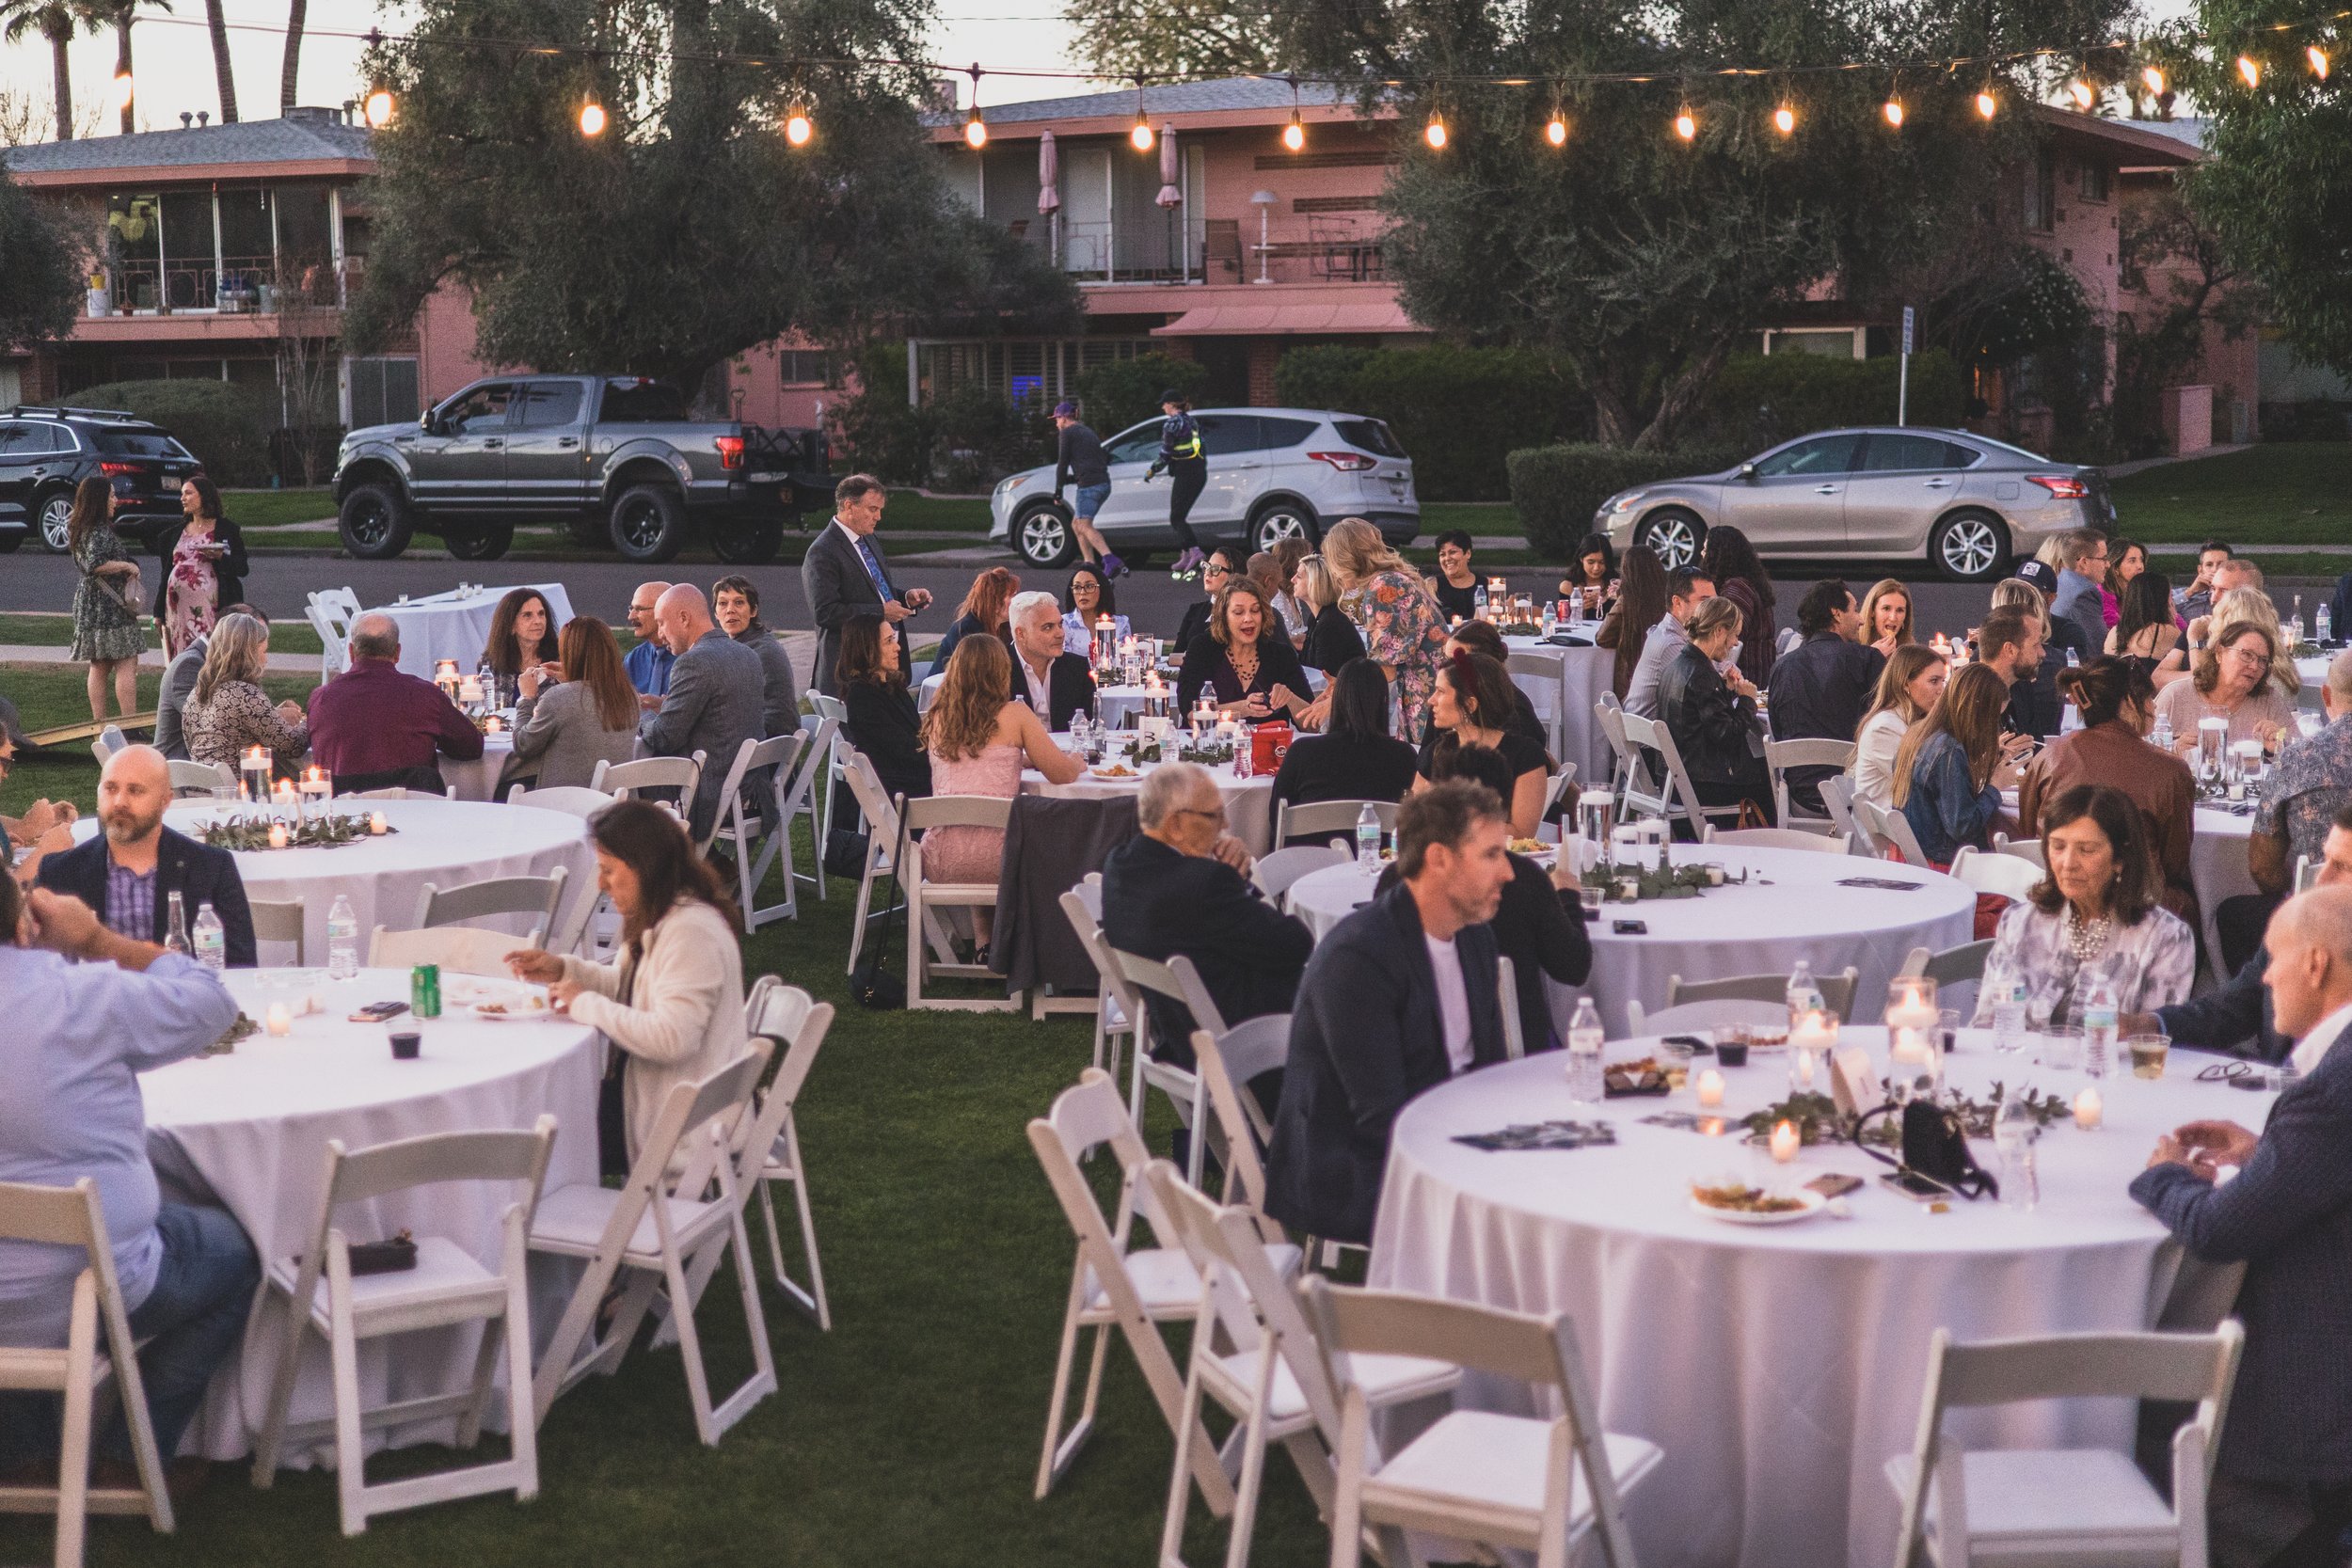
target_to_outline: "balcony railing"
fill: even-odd
[[[332,261],[281,262],[267,255],[204,258],[167,261],[151,257],[124,258],[110,264],[117,309],[135,312],[244,313],[275,314],[293,308],[337,309],[344,303],[346,291],[358,285],[358,262],[347,260],[340,276]]]
[[[1046,251],[1070,275],[1088,283],[1162,283],[1376,281],[1383,276],[1381,243],[1387,227],[1375,214],[1288,216],[1260,224],[1255,217],[1176,221],[1151,217],[1134,221],[1059,221],[1044,217],[1014,221],[1016,234]]]

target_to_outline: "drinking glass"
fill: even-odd
[[[2056,1071],[2076,1071],[2082,1069],[2084,1061],[2083,1032],[2079,1025],[2070,1024],[2053,1024],[2042,1034],[2041,1064]]]
[[[2164,1075],[2169,1054],[2169,1039],[2160,1033],[2131,1036],[2123,1041],[2133,1075],[2138,1079],[2160,1080]]]
[[[1597,915],[1603,905],[1604,887],[1597,868],[1589,874],[1580,886],[1580,900],[1588,918]]]
[[[1999,1164],[2000,1199],[2004,1207],[2030,1211],[2038,1205],[2038,1181],[2034,1148],[2040,1131],[2030,1113],[2020,1100],[2005,1098],[1994,1118],[1994,1138]]]

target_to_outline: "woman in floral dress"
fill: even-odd
[[[118,715],[135,712],[137,661],[144,649],[144,636],[135,609],[137,567],[109,521],[115,499],[109,481],[93,475],[78,485],[68,525],[68,548],[81,574],[72,603],[73,631],[71,657],[87,663],[87,695],[93,721],[103,721],[106,689],[112,684]]]
[[[222,608],[241,601],[247,561],[240,529],[222,516],[219,492],[211,480],[199,474],[183,483],[182,499],[186,520],[158,533],[154,546],[167,563],[152,610],[161,626],[167,657],[170,657],[208,632]]]
[[[1391,680],[1400,721],[1395,733],[1417,743],[1426,725],[1447,640],[1445,618],[1435,598],[1373,524],[1361,518],[1347,518],[1326,532],[1323,552],[1343,593],[1354,598],[1368,657],[1379,664]]]

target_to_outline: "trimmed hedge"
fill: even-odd
[[[262,396],[246,387],[222,381],[192,379],[135,380],[100,385],[83,389],[63,400],[72,405],[123,410],[166,429],[194,455],[215,483],[228,488],[268,485],[272,471],[271,442],[279,423],[276,411]]]
[[[1513,451],[1506,459],[1510,494],[1532,548],[1553,560],[1565,561],[1582,536],[1593,531],[1596,511],[1613,494],[1630,485],[1727,469],[1753,454],[1745,448],[1688,448],[1676,451],[1635,451],[1595,444],[1568,444]]]
[[[1584,400],[1549,370],[1541,356],[1522,350],[1439,345],[1422,348],[1375,349],[1331,345],[1295,349],[1281,356],[1276,373],[1277,395],[1285,405],[1361,414],[1387,420],[1414,462],[1415,491],[1425,501],[1499,500],[1509,492],[1504,467],[1512,450],[1563,440],[1582,431]]]
[[[1209,373],[1207,368],[1196,361],[1154,353],[1100,364],[1080,373],[1074,386],[1084,420],[1104,439],[1162,412],[1161,393],[1173,388],[1189,402],[1198,404]]]
[[[1897,414],[1899,359],[1892,355],[1859,360],[1785,351],[1772,356],[1744,355],[1728,359],[1710,386],[1687,431],[1692,441],[1745,446],[1753,452],[1817,429],[1892,423]],[[1907,420],[1913,425],[1958,426],[1963,419],[1966,388],[1958,367],[1945,351],[1933,349],[1913,356],[1910,372]]]

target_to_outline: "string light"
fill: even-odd
[[[2329,61],[2326,52],[2316,45],[2307,47],[2306,55],[2311,69],[2316,77],[2323,81],[2328,78],[2329,71]]]
[[[1288,123],[1281,132],[1281,141],[1286,150],[1294,153],[1302,151],[1306,143],[1306,135],[1299,112],[1295,108]]]
[[[380,130],[390,126],[396,115],[396,102],[392,93],[386,88],[378,87],[369,93],[363,103],[363,116],[365,123],[372,129]]]
[[[2153,64],[2144,68],[2141,73],[2141,78],[2149,92],[2153,95],[2160,96],[2166,91],[2166,75],[2160,68]]]
[[[1136,116],[1127,138],[1137,152],[1148,152],[1152,150],[1156,141],[1155,134],[1146,119],[1144,99],[1144,79],[1139,74],[1136,79]]]
[[[2088,111],[2095,101],[2095,93],[2089,84],[2077,76],[2068,82],[2066,90],[2074,103],[2078,109]]]
[[[2261,66],[2249,55],[2241,55],[2235,60],[2236,70],[2249,88],[2258,87],[2260,84]]]
[[[1448,130],[1440,115],[1433,111],[1424,128],[1423,138],[1432,150],[1442,150],[1447,145],[1449,137]]]
[[[1904,120],[1904,108],[1899,98],[1891,97],[1882,105],[1882,114],[1889,127],[1899,130]]]
[[[1977,93],[1974,100],[1976,111],[1982,119],[1989,120],[1994,118],[1998,110],[1998,100],[1989,88]]]
[[[813,121],[804,107],[796,105],[788,112],[784,128],[787,141],[792,148],[805,147],[813,137]]]
[[[583,102],[578,115],[578,128],[583,136],[592,139],[600,135],[607,129],[608,118],[606,111],[592,94]]]
[[[1544,135],[1548,144],[1554,149],[1564,148],[1569,136],[1569,127],[1564,114],[1556,107],[1545,125]]]
[[[1677,136],[1686,142],[1693,141],[1697,128],[1695,119],[1691,111],[1686,107],[1678,113],[1673,123],[1674,129]]]
[[[1784,102],[1774,111],[1772,118],[1773,125],[1777,132],[1784,136],[1791,135],[1795,127],[1796,119],[1792,107]]]
[[[972,98],[968,118],[962,133],[965,145],[977,152],[985,147],[989,138],[988,129],[983,119],[978,101],[979,82],[984,71],[977,62],[970,67],[969,72],[972,78]]]

